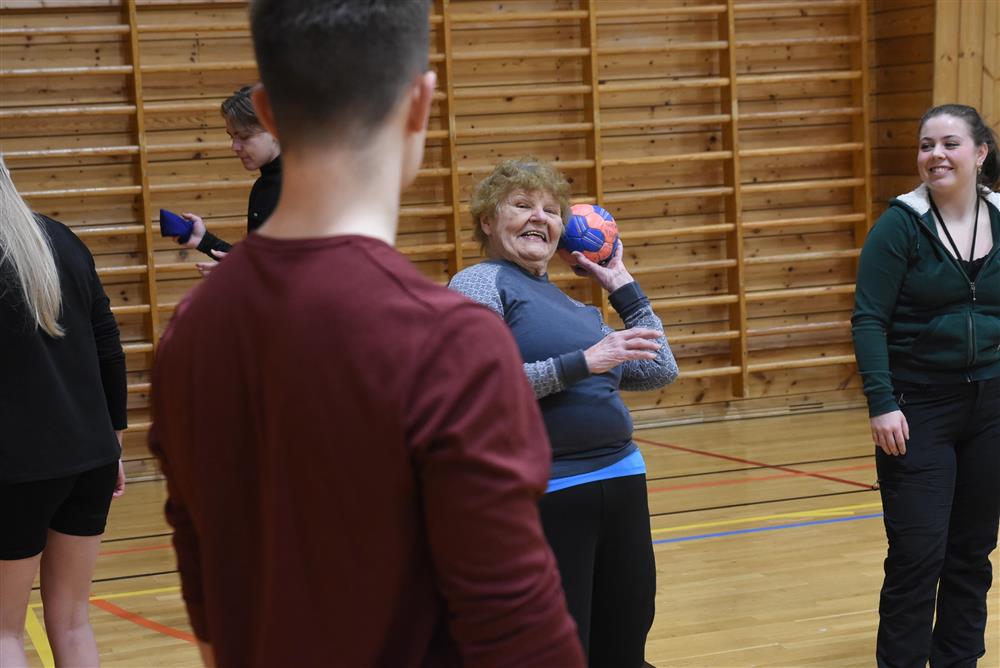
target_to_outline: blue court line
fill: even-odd
[[[795,528],[853,521],[878,518],[883,517],[882,512],[873,514],[812,521],[788,524],[753,528],[697,535],[669,539],[653,540],[654,545],[660,544],[684,542],[696,540],[729,536]]]

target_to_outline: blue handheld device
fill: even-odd
[[[165,237],[177,237],[178,243],[182,244],[186,243],[189,239],[193,230],[193,223],[187,219],[166,209],[160,209],[160,227],[161,235]]]

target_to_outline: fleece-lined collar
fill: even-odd
[[[925,184],[921,184],[918,188],[906,194],[898,196],[896,199],[910,208],[920,216],[922,217],[930,211],[930,201],[928,188]],[[984,187],[980,187],[980,194],[984,196],[986,200],[992,204],[1000,210],[1000,193],[994,192]]]

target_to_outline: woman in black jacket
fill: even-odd
[[[264,129],[256,115],[250,96],[254,86],[244,86],[222,103],[221,112],[225,120],[227,133],[231,139],[231,148],[248,171],[261,169],[261,175],[253,185],[249,198],[247,218],[247,232],[251,233],[261,226],[276,208],[280,193],[282,172],[281,168],[280,147],[276,138]],[[193,213],[187,212],[182,215],[193,222],[193,231],[185,245],[199,250],[215,260],[221,260],[233,246],[208,231],[202,219]],[[205,274],[217,263],[198,263],[198,270]]]
[[[990,553],[996,548],[1000,505],[1000,232],[1000,197],[994,192],[1000,173],[995,136],[973,108],[961,105],[943,105],[929,110],[921,120],[917,164],[922,186],[893,200],[870,232],[859,261],[853,329],[856,356],[868,402],[888,542],[877,645],[879,667],[943,666],[973,666],[985,651],[986,595],[991,583]]]
[[[98,654],[88,616],[90,583],[111,500],[123,493],[125,481],[120,459],[122,431],[126,428],[126,371],[119,331],[88,249],[67,227],[51,219],[32,214],[17,191],[0,158],[0,430],[0,662],[5,668],[26,665],[23,642],[26,612],[33,581],[41,566],[41,587],[46,633],[58,666],[97,666]]]

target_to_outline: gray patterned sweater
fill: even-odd
[[[510,327],[525,362],[524,368],[538,399],[553,450],[552,478],[557,478],[594,471],[614,463],[635,451],[630,413],[619,395],[619,390],[652,390],[670,383],[677,377],[678,369],[665,335],[660,339],[661,347],[655,360],[629,361],[604,374],[590,375],[583,351],[614,331],[602,319],[599,310],[572,299],[549,281],[547,276],[537,277],[513,263],[503,260],[488,260],[460,272],[453,277],[449,287],[488,307],[499,315]],[[627,328],[642,327],[663,331],[663,327],[637,282],[632,282],[610,294],[610,303],[621,316]]]

